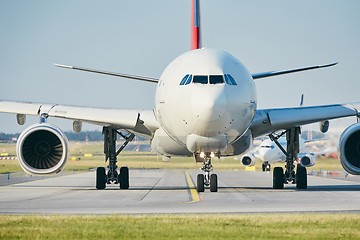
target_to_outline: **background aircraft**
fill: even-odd
[[[262,171],[271,171],[271,164],[278,162],[285,162],[286,156],[284,152],[277,146],[275,142],[268,138],[262,141],[261,141],[260,145],[250,151],[242,157],[241,161],[243,165],[247,166],[251,166],[255,165],[257,158],[262,162]],[[306,152],[304,147],[307,141],[301,138],[299,140],[300,144],[299,147],[299,151],[297,158],[302,167],[310,167],[315,165],[316,159],[317,154],[312,152]],[[278,139],[278,143],[280,144],[283,149],[286,149],[287,145],[286,137],[282,137]],[[323,153],[319,154],[322,155]]]

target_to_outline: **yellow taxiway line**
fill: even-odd
[[[190,187],[190,191],[192,199],[191,203],[192,202],[200,202],[200,197],[191,178],[188,172],[185,172],[185,174],[188,186]]]

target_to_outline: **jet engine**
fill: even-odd
[[[68,143],[67,137],[65,135],[58,127],[47,123],[42,123],[40,124],[36,124],[31,126],[22,132],[17,142],[16,150],[19,162],[23,170],[29,174],[38,175],[46,175],[60,172],[64,167],[67,161]]]
[[[243,156],[241,161],[244,166],[254,166],[256,161],[250,156],[249,155],[245,155]]]
[[[360,175],[360,124],[358,123],[350,126],[341,134],[339,142],[339,151],[340,161],[344,169],[345,170],[350,173],[356,175]]]
[[[311,153],[307,153],[302,156],[301,155],[300,161],[300,165],[304,167],[310,167],[315,165],[315,160],[316,162],[315,155]]]

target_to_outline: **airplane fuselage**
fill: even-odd
[[[269,139],[266,139],[260,144],[257,157],[261,159],[264,162],[272,163],[280,161],[284,161],[286,160],[286,156],[285,155],[275,143]],[[280,145],[281,145],[283,149],[287,149],[287,142],[285,137],[281,137],[278,141]],[[304,145],[305,141],[301,138],[299,140],[300,145],[299,147],[301,152],[304,147]]]
[[[238,139],[249,129],[256,109],[256,89],[251,74],[241,62],[225,51],[212,49],[199,49],[184,53],[171,62],[164,71],[157,86],[155,108],[156,117],[163,131],[173,140],[191,153],[200,152],[221,152]]]

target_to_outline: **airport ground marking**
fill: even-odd
[[[196,190],[196,189],[191,177],[190,176],[188,172],[185,172],[185,174],[188,186],[189,186],[192,199],[193,200],[189,202],[200,202],[200,197],[197,191]]]

